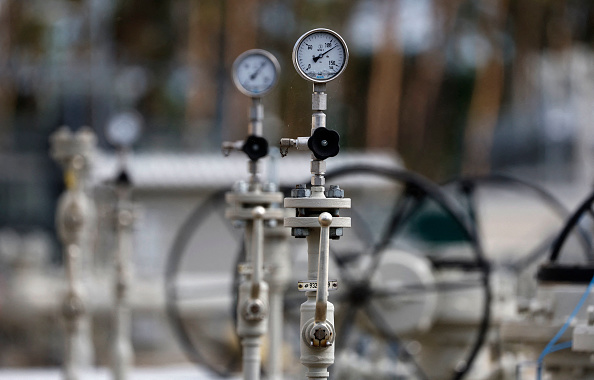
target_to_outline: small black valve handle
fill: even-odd
[[[314,130],[312,135],[308,140],[308,146],[316,158],[320,160],[324,160],[327,158],[336,156],[339,152],[339,135],[336,131],[328,129],[324,127],[320,127]]]
[[[123,168],[119,173],[113,182],[116,186],[127,187],[131,186],[132,185],[132,181],[129,174],[127,170]]]
[[[247,155],[252,161],[256,161],[261,158],[265,157],[268,153],[268,143],[266,139],[262,137],[254,135],[247,136],[247,138],[242,148],[242,151],[247,154]]]

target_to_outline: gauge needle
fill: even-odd
[[[254,80],[259,73],[262,69],[266,63],[266,61],[264,61],[258,68],[250,77],[251,80]]]
[[[313,57],[313,61],[316,62],[320,59],[326,54],[337,47],[339,45],[335,45],[335,46],[331,48],[325,52],[317,56],[315,56]]]

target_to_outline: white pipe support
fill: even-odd
[[[237,311],[237,333],[241,340],[244,347],[243,357],[244,369],[244,380],[258,380],[259,378],[261,363],[260,357],[261,337],[267,332],[268,326],[268,286],[265,282],[261,282],[258,287],[259,298],[251,298],[253,288],[251,282],[243,282],[239,288],[239,297]]]
[[[66,334],[65,341],[66,345],[64,363],[64,380],[77,380],[81,378],[82,367],[82,362],[78,355],[81,346],[80,327],[80,317],[83,312],[83,306],[80,285],[78,281],[78,271],[80,251],[79,247],[73,244],[68,244],[64,250],[68,291],[63,301],[62,312],[65,322]]]
[[[241,342],[242,344],[243,350],[242,354],[243,358],[243,380],[260,380],[261,364],[261,337],[257,337],[244,337]]]
[[[135,219],[133,207],[127,200],[128,196],[127,189],[118,189],[118,201],[115,220],[117,232],[118,246],[116,254],[116,260],[115,267],[116,271],[114,321],[114,331],[112,365],[112,372],[115,380],[125,380],[129,379],[129,369],[133,366],[134,356],[130,334],[131,314],[129,300],[129,290],[132,277],[131,261],[130,257],[133,251],[132,238],[134,219]]]
[[[66,334],[66,346],[64,362],[64,380],[80,380],[82,377],[82,372],[84,368],[89,368],[92,364],[94,353],[92,347],[89,316],[85,311],[83,300],[83,292],[82,285],[80,281],[81,261],[81,250],[76,244],[70,244],[65,247],[65,252],[66,267],[68,282],[68,290],[63,302],[62,309],[63,316],[65,320]]]
[[[268,342],[269,346],[268,363],[268,380],[283,380],[283,346],[284,328],[283,324],[284,320],[283,316],[284,294],[285,287],[278,287],[280,288],[271,287],[269,297],[269,327]]]
[[[269,285],[270,289],[269,296],[269,329],[267,339],[269,348],[267,375],[268,380],[283,380],[283,338],[285,334],[284,330],[283,305],[284,294],[289,285],[291,274],[291,262],[289,254],[289,248],[288,239],[290,236],[289,229],[280,226],[265,228],[264,261],[271,270],[265,274],[265,280]],[[268,208],[267,212],[272,211]]]

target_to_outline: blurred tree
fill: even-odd
[[[260,0],[227,0],[226,13],[225,33],[227,37],[225,41],[224,70],[222,74],[225,78],[225,101],[222,107],[221,126],[223,130],[224,140],[234,140],[243,139],[247,133],[249,98],[237,91],[231,80],[231,72],[232,64],[239,55],[245,51],[256,48],[268,48],[257,44],[259,30],[258,26],[260,7]]]
[[[464,153],[462,170],[464,174],[472,175],[487,174],[490,170],[490,159],[493,137],[501,109],[504,85],[504,34],[505,24],[508,17],[508,0],[493,0],[482,4],[484,11],[479,13],[477,23],[480,28],[481,35],[485,36],[486,40],[476,39],[475,43],[479,44],[488,43],[488,56],[483,58],[479,57],[484,50],[478,45],[475,50],[477,69],[473,92],[469,109],[464,138]]]
[[[114,25],[115,31],[114,36],[118,43],[118,57],[120,61],[152,63],[160,61],[167,61],[172,58],[176,37],[170,25],[172,21],[169,16],[171,0],[126,0],[117,2],[118,7],[115,13]]]
[[[446,162],[448,146],[444,135],[449,133],[442,114],[437,112],[439,96],[442,89],[446,67],[446,54],[451,35],[458,19],[458,12],[463,0],[432,1],[432,10],[433,30],[429,37],[431,41],[428,49],[411,58],[411,66],[406,68],[401,107],[400,123],[401,127],[398,148],[409,168],[419,171],[433,178],[440,178],[445,175],[444,171],[452,169],[439,165]],[[445,100],[452,101],[451,96],[447,96]]]
[[[212,149],[212,144],[219,144],[223,139],[228,140],[240,139],[245,136],[248,119],[247,112],[249,99],[234,89],[231,79],[231,67],[236,57],[246,50],[256,47],[259,0],[218,0],[216,1],[190,1],[188,40],[188,62],[194,74],[188,95],[186,113],[186,134],[202,142],[200,147]]]
[[[17,9],[18,5],[14,4],[14,1],[4,1],[0,3],[0,74],[0,106],[0,146],[5,149],[9,148],[13,128],[12,119],[15,110],[16,96],[12,75],[9,75],[11,67],[11,59],[13,51],[15,25],[13,21],[18,13]]]
[[[394,149],[398,146],[399,118],[401,99],[403,68],[404,70],[403,54],[395,35],[394,22],[397,18],[398,2],[389,0],[381,2],[383,19],[381,21],[381,42],[377,44],[379,48],[373,54],[367,101],[366,147],[370,148],[387,148]]]

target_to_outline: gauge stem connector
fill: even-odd
[[[252,103],[249,112],[249,116],[248,135],[260,137],[263,135],[263,121],[264,113],[262,101],[261,97],[251,97]],[[250,183],[251,187],[260,186],[260,182],[259,173],[260,169],[259,160],[250,160],[248,163],[248,170],[250,174]]]
[[[315,114],[316,111],[322,112],[327,109],[327,100],[326,87],[326,83],[313,83],[312,106],[312,110]],[[311,127],[314,127],[313,123]]]
[[[326,83],[313,83],[312,104],[312,123],[311,134],[313,134],[317,128],[326,128],[326,115],[324,112],[327,108],[327,104]],[[325,186],[325,176],[326,165],[324,160],[318,160],[312,153],[311,170],[311,186]]]
[[[252,103],[249,112],[249,118],[248,133],[249,135],[262,136],[263,134],[263,116],[264,114],[262,100],[260,97],[251,97]]]
[[[248,136],[254,136],[261,137],[263,134],[263,117],[264,113],[263,106],[261,98],[257,97],[251,97],[252,103],[249,110]],[[233,151],[243,151],[243,149],[245,142],[244,140],[239,140],[237,141],[227,141],[223,142],[221,147],[224,155],[227,156]]]
[[[254,161],[250,160],[248,163],[248,171],[250,175],[249,186],[249,191],[255,192],[260,192],[262,184],[260,177],[260,165],[259,161]]]

